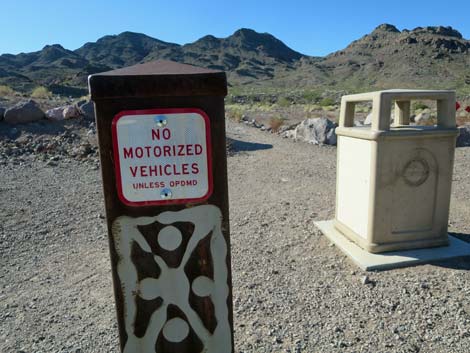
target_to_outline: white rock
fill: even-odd
[[[70,106],[66,106],[63,111],[63,118],[66,119],[78,118],[80,116],[80,112],[78,108],[74,105],[68,105]]]
[[[295,138],[296,135],[295,130],[285,130],[287,131],[283,131],[280,135],[281,137],[286,138]]]
[[[58,108],[53,108],[46,111],[45,115],[47,119],[57,121],[63,120],[64,119],[63,115],[64,107],[56,107]]]
[[[424,123],[430,120],[431,118],[431,116],[429,112],[428,111],[424,111],[415,116],[414,120],[416,124]]]
[[[354,126],[359,127],[363,126],[363,123],[361,121],[355,120],[354,121]]]
[[[366,118],[363,122],[363,125],[371,125],[372,123],[372,113],[369,113]],[[394,120],[394,117],[393,117],[390,122],[390,124],[393,124]],[[361,126],[359,125],[355,123],[355,126]]]
[[[314,144],[320,144],[336,145],[337,141],[337,138],[335,133],[335,129],[337,125],[326,117],[316,118],[307,119],[302,122],[296,127],[295,132],[295,140],[302,140]]]

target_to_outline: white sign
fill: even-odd
[[[113,124],[113,143],[118,194],[121,201],[125,204],[131,206],[139,206],[195,202],[207,199],[212,191],[212,177],[210,147],[210,132],[209,119],[203,111],[196,109],[157,109],[153,110],[123,111],[114,117]]]

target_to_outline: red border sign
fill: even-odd
[[[212,155],[212,150],[210,132],[210,120],[206,113],[200,109],[196,108],[163,108],[161,109],[129,110],[120,112],[112,119],[112,137],[116,182],[118,196],[121,202],[128,206],[133,206],[137,207],[159,205],[164,205],[188,203],[197,203],[207,200],[211,195],[213,191]],[[199,198],[175,199],[141,201],[131,201],[126,199],[123,193],[118,141],[117,132],[117,122],[124,116],[134,115],[167,114],[182,114],[185,113],[195,113],[203,117],[205,124],[206,141],[208,178],[208,190],[206,194]]]

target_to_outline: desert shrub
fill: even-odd
[[[37,87],[32,91],[31,96],[33,98],[49,98],[51,95],[51,93],[46,87],[40,86],[38,87]]]
[[[84,95],[78,98],[78,101],[84,101],[82,100],[90,101],[90,99],[91,99],[89,94],[85,95]]]
[[[328,106],[332,106],[336,103],[335,102],[332,98],[327,98],[329,97],[325,98],[324,98],[319,102],[320,106],[324,107]]]
[[[302,95],[302,98],[308,103],[312,103],[316,102],[321,98],[321,94],[319,92],[315,91],[304,91]]]
[[[322,106],[322,109],[325,111],[333,111],[337,108],[333,105],[325,105],[327,106]]]
[[[277,104],[281,107],[289,107],[291,105],[291,101],[285,97],[280,97],[277,102]]]
[[[437,125],[437,117],[433,116],[430,116],[432,117],[428,120],[420,121],[418,125],[427,126],[432,126]]]
[[[470,112],[467,112],[464,107],[463,110],[461,107],[461,110],[456,113],[456,125],[459,126],[466,125],[470,124]],[[464,106],[466,105],[464,104],[463,104]]]
[[[461,115],[456,117],[456,124],[457,126],[461,126],[465,125],[470,124],[470,115],[465,116]]]
[[[270,120],[270,125],[271,131],[275,133],[279,131],[280,127],[284,124],[285,119],[281,117],[272,117]]]
[[[273,108],[271,104],[263,103],[261,103],[256,105],[252,108],[265,112],[268,112],[272,110],[272,108]]]
[[[305,105],[304,106],[304,111],[307,112],[312,112],[317,110],[321,110],[321,107],[317,104],[307,104]]]
[[[0,85],[0,95],[3,96],[10,96],[15,94],[15,91],[11,88],[8,86],[4,85]]]
[[[226,112],[227,118],[236,122],[240,122],[242,120],[243,114],[242,110],[234,108]]]
[[[370,106],[364,105],[356,105],[355,110],[355,112],[360,113],[366,113],[370,112],[371,108]]]
[[[412,107],[412,109],[416,111],[417,110],[421,110],[428,109],[429,107],[429,106],[421,102],[413,102]]]

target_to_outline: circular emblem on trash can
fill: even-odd
[[[428,163],[424,159],[420,158],[414,158],[408,161],[404,167],[402,175],[406,183],[411,186],[418,186],[424,183],[428,179],[430,170]]]

